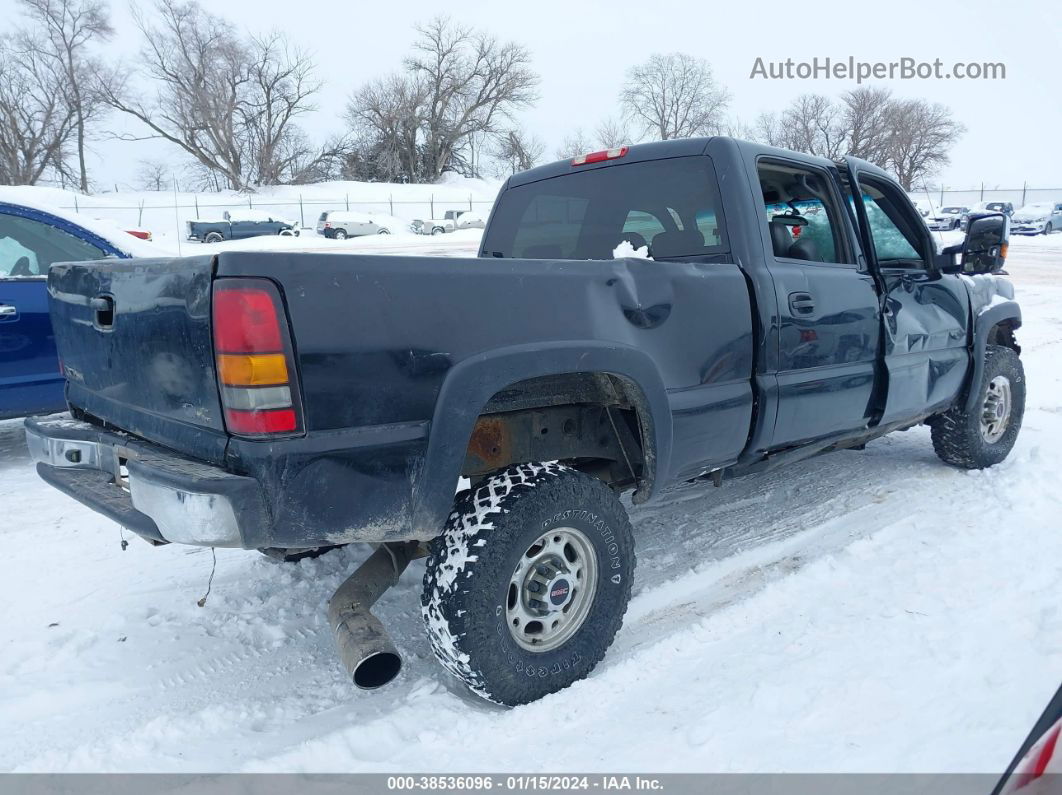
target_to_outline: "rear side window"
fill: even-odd
[[[97,247],[53,226],[25,217],[0,213],[0,278],[20,278],[46,275],[49,267],[56,262],[93,260],[107,257],[107,253]]]
[[[502,194],[482,246],[487,256],[539,259],[613,259],[613,250],[625,240],[637,248],[648,246],[650,255],[656,259],[711,256],[725,252],[726,243],[714,172],[708,157],[697,156],[624,164],[572,173],[512,188]]]

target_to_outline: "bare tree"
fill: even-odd
[[[319,89],[308,55],[289,46],[282,34],[243,41],[228,22],[204,10],[195,0],[158,0],[150,17],[137,10],[133,15],[145,41],[141,54],[139,76],[154,85],[153,91],[131,85],[127,76],[100,80],[97,85],[107,104],[140,120],[149,130],[148,138],[161,138],[180,147],[200,164],[220,175],[227,186],[243,191],[256,185],[292,181],[311,168],[316,157],[328,158],[330,151],[315,150],[297,128],[296,118],[314,108],[310,100]]]
[[[42,54],[40,43],[24,38],[0,37],[0,183],[33,185],[49,174],[63,178],[66,151],[74,132],[74,115],[64,99],[63,74],[56,71],[54,61]]]
[[[361,87],[349,98],[346,117],[354,143],[343,167],[346,174],[380,174],[385,178],[401,178],[410,181],[433,181],[449,168],[471,176],[479,174],[481,153],[505,143],[515,112],[533,102],[538,78],[530,67],[530,52],[514,42],[500,42],[489,35],[459,26],[442,16],[417,29],[419,36],[402,71]]]
[[[468,137],[476,133],[499,133],[501,123],[510,121],[515,111],[529,105],[534,100],[538,77],[530,68],[531,56],[526,48],[514,42],[501,42],[487,34],[458,26],[446,17],[439,17],[418,29],[419,38],[414,44],[414,53],[406,62],[407,71],[423,97],[423,159],[427,178],[435,180],[448,168],[455,153]]]
[[[362,87],[349,99],[345,118],[356,139],[347,176],[366,178],[375,170],[383,180],[395,181],[403,177],[408,181],[417,181],[423,177],[423,165],[421,161],[419,144],[424,111],[425,93],[421,87],[404,75],[395,74]],[[356,172],[349,171],[354,161],[360,164]]]
[[[841,122],[846,134],[846,152],[853,156],[876,162],[882,162],[886,159],[890,130],[890,110],[892,99],[890,90],[884,87],[862,86],[841,95]]]
[[[298,117],[316,108],[310,100],[321,89],[321,83],[313,77],[313,64],[307,53],[291,47],[281,34],[274,33],[267,37],[252,39],[248,48],[248,90],[239,107],[238,116],[246,138],[248,178],[252,183],[260,185],[277,184],[297,176],[296,172],[314,168],[314,161],[321,156],[293,123]]]
[[[630,70],[621,93],[621,101],[628,119],[641,127],[646,135],[661,140],[716,133],[729,100],[729,93],[715,81],[710,65],[704,60],[682,53],[655,54],[645,63]]]
[[[607,117],[596,127],[595,136],[599,145],[604,149],[610,149],[622,146],[631,142],[631,135],[625,122],[621,119],[613,117]]]
[[[781,114],[781,132],[786,148],[832,159],[844,153],[845,135],[837,107],[829,97],[815,94],[805,94],[796,98]]]
[[[168,164],[155,160],[142,160],[139,167],[137,183],[140,189],[148,191],[161,191],[170,187],[171,168]]]
[[[886,160],[887,165],[905,190],[910,190],[922,179],[933,174],[950,161],[949,151],[965,131],[965,126],[951,118],[951,112],[946,106],[921,99],[894,100],[889,107],[889,124],[890,132]]]
[[[535,166],[541,158],[545,150],[544,144],[535,137],[514,128],[501,135],[494,155],[504,166],[505,174],[511,174],[529,169]]]
[[[107,4],[101,0],[20,0],[23,9],[40,30],[40,38],[35,40],[42,55],[55,61],[55,70],[64,77],[61,89],[66,103],[74,115],[79,189],[83,192],[90,190],[86,162],[86,141],[89,126],[105,109],[94,84],[94,76],[99,70],[91,49],[92,45],[109,39],[113,35]]]
[[[555,149],[554,155],[557,160],[569,159],[589,152],[593,150],[593,145],[590,139],[586,135],[581,128],[576,128],[573,132],[565,137],[559,147]]]

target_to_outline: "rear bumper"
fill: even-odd
[[[225,470],[180,456],[172,452],[121,433],[107,431],[91,424],[67,419],[28,419],[25,424],[28,448],[43,480],[89,507],[156,543],[172,542],[203,546],[232,547],[255,546],[244,541],[271,522],[261,488],[255,479],[230,473]]]

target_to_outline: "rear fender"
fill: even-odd
[[[650,357],[637,349],[613,343],[573,341],[544,348],[540,345],[512,346],[483,353],[465,360],[451,369],[441,388],[431,424],[427,451],[420,471],[413,475],[413,523],[416,536],[430,538],[439,533],[452,506],[455,491],[475,423],[490,399],[501,390],[520,381],[543,376],[596,372],[616,375],[641,392],[643,406],[640,415],[650,418],[646,446],[653,446],[645,458],[655,460],[655,473],[646,475],[649,480],[647,498],[666,482],[672,442],[671,414],[663,381]]]

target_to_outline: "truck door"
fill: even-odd
[[[880,276],[883,292],[882,311],[883,357],[888,380],[885,405],[880,423],[887,424],[916,418],[951,402],[962,389],[970,360],[967,342],[969,297],[959,275],[940,274],[934,263],[937,244],[902,188],[883,174],[874,172],[849,157],[848,170],[852,178],[853,199],[869,259]]]
[[[800,160],[770,157],[757,160],[757,175],[764,202],[763,228],[767,265],[773,280],[778,317],[778,411],[770,446],[775,448],[865,428],[871,423],[880,335],[879,295],[871,272],[857,263],[853,237],[836,180],[823,168]]]

